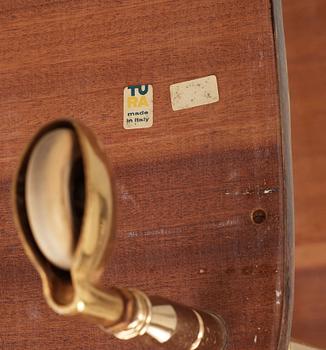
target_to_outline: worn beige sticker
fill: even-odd
[[[177,83],[170,86],[170,91],[172,107],[174,111],[185,109],[208,104],[214,103],[219,101],[219,95],[218,90],[217,79],[215,75],[212,75],[200,78],[183,82]]]
[[[153,125],[153,89],[152,85],[132,85],[124,88],[124,115],[123,124],[125,129],[148,128]]]

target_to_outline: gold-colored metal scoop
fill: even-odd
[[[129,339],[141,335],[148,345],[148,349],[158,348],[178,350],[215,350],[224,349],[227,337],[224,323],[221,318],[208,312],[198,311],[158,297],[149,297],[137,290],[113,288],[105,292],[96,287],[103,265],[103,259],[109,247],[114,231],[113,221],[114,203],[110,178],[104,157],[94,138],[86,128],[75,121],[63,120],[47,125],[34,138],[24,154],[16,177],[14,189],[14,199],[15,217],[26,253],[41,276],[45,299],[53,310],[62,315],[74,315],[79,314],[98,324],[105,330],[122,339]]]

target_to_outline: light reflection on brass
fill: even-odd
[[[37,134],[28,147],[21,161],[14,184],[14,198],[15,218],[26,253],[41,277],[45,299],[52,309],[62,315],[80,315],[97,324],[120,339],[129,339],[142,335],[150,350],[153,346],[176,350],[217,350],[226,348],[226,332],[223,320],[219,317],[183,306],[158,297],[148,297],[138,290],[113,288],[104,292],[95,287],[99,281],[105,256],[108,252],[114,231],[114,200],[110,178],[104,157],[94,138],[85,127],[74,121],[62,120],[48,125]],[[53,237],[48,237],[49,232],[53,232]]]
[[[300,344],[295,342],[291,342],[289,346],[289,350],[318,350],[317,348],[306,345]]]
[[[197,318],[199,327],[198,331],[198,335],[196,339],[191,346],[191,350],[195,350],[200,346],[200,342],[201,343],[205,333],[205,329],[204,322],[201,316],[197,311],[193,310]]]

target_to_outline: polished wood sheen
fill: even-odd
[[[1,175],[0,190],[1,230],[0,253],[1,268],[0,281],[0,343],[3,349],[98,349],[139,350],[145,348],[136,341],[124,342],[116,340],[99,329],[82,321],[58,316],[48,308],[42,296],[40,280],[24,253],[13,224],[10,197],[11,182],[24,146],[41,125],[56,118],[69,117],[82,121],[98,135],[114,173],[117,203],[117,228],[115,249],[103,277],[104,288],[113,285],[139,288],[151,295],[157,294],[198,308],[220,313],[225,319],[229,333],[228,350],[285,350],[290,329],[288,323],[291,313],[291,201],[288,150],[285,141],[287,134],[286,99],[278,84],[284,77],[284,67],[277,65],[277,58],[282,61],[281,31],[275,38],[274,30],[281,30],[281,20],[278,6],[274,16],[270,0],[140,1],[75,1],[13,0],[0,2],[0,154]],[[212,74],[217,75],[220,97],[218,103],[175,112],[171,108],[169,85]],[[154,124],[150,129],[128,130],[123,129],[123,88],[138,83],[154,85]],[[283,72],[278,75],[277,66]]]

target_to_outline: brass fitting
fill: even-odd
[[[27,148],[21,161],[14,184],[14,200],[15,220],[26,253],[41,277],[45,299],[50,307],[60,315],[80,315],[99,325],[106,331],[121,339],[127,340],[140,335],[150,350],[154,346],[174,350],[193,350],[197,349],[210,350],[220,350],[225,348],[227,336],[224,322],[220,317],[207,312],[195,310],[158,297],[148,297],[141,291],[113,288],[105,293],[96,287],[101,273],[104,257],[107,253],[114,235],[114,196],[106,161],[93,135],[82,124],[68,120],[62,120],[49,124],[39,131]]]
[[[289,346],[289,350],[317,350],[319,349],[306,345],[305,345],[292,341]]]

